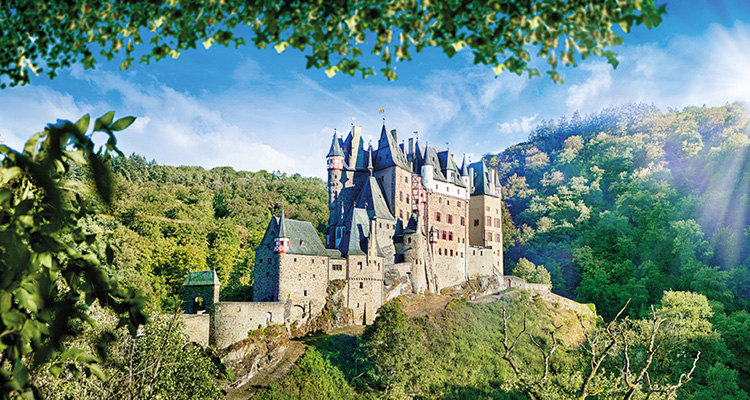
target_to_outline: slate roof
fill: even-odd
[[[205,271],[190,271],[187,276],[182,286],[205,286],[220,285],[218,277],[215,270],[207,270]]]
[[[408,171],[412,171],[406,156],[401,149],[385,126],[383,124],[381,131],[381,135],[378,141],[378,148],[376,152],[375,165],[375,169],[378,170],[396,165],[397,166]]]
[[[475,175],[473,179],[473,190],[472,195],[496,195],[490,189],[490,175],[483,161],[479,161],[470,165],[474,170]]]
[[[345,230],[344,235],[340,243],[339,249],[342,255],[363,255],[367,253],[366,240],[369,235],[369,218],[366,210],[359,208],[353,208]]]
[[[338,136],[334,131],[331,147],[327,156],[327,157],[336,156],[344,156],[344,153],[340,144]]]
[[[337,252],[331,253],[323,244],[315,229],[310,222],[300,221],[284,218],[283,219],[283,224],[279,224],[282,220],[280,217],[272,217],[270,221],[263,239],[265,241],[272,238],[285,237],[289,239],[289,249],[288,254],[312,255],[330,256],[333,255],[338,256]],[[281,225],[283,226],[283,232],[281,232]]]
[[[369,219],[374,217],[391,220],[396,220],[389,210],[389,209],[376,178],[370,176],[365,182],[355,202],[355,207],[366,210]]]

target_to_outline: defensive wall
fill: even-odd
[[[281,302],[216,302],[214,306],[214,312],[210,313],[209,344],[221,349],[246,338],[249,331],[269,326],[283,324],[287,313],[286,304]]]

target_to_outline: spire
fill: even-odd
[[[344,156],[344,154],[340,146],[337,134],[338,133],[334,132],[332,140],[332,143],[328,154],[327,157],[336,156]]]
[[[367,169],[369,170],[370,176],[371,178],[373,175],[373,165],[372,154],[373,150],[371,142],[368,149],[368,160]]]
[[[464,152],[463,158],[461,170],[460,172],[461,176],[468,176],[468,171],[467,167],[466,156]]]
[[[279,229],[277,237],[280,238],[288,238],[286,231],[287,231],[286,226],[283,209],[282,209],[280,218],[279,219]]]
[[[278,233],[274,241],[274,253],[288,253],[289,249],[290,241],[289,237],[287,233],[286,221],[284,217],[284,213],[283,208],[279,220],[279,228]]]

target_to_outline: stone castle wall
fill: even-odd
[[[247,337],[249,331],[266,327],[273,324],[283,324],[285,319],[285,304],[280,302],[219,302],[214,304],[214,312],[210,314],[209,331],[209,344],[214,346],[218,349],[222,349]]]
[[[328,265],[329,261],[328,257],[322,256],[313,256],[294,254],[279,254],[279,301],[291,300],[291,308],[289,317],[292,321],[307,318],[311,315],[319,313],[325,304],[326,290],[329,280],[328,275],[329,269]]]
[[[437,241],[429,244],[431,250],[432,264],[437,283],[438,289],[459,284],[466,280],[466,236],[467,232],[465,224],[461,226],[461,218],[466,216],[466,202],[458,197],[449,196],[433,192],[429,192],[425,206],[427,229],[434,228],[439,231]]]
[[[497,270],[494,266],[495,260],[494,251],[492,248],[469,246],[467,250],[467,274],[469,279],[473,279],[482,276],[491,276],[497,274]]]
[[[508,288],[519,288],[517,289],[532,291],[543,295],[551,293],[551,285],[547,284],[528,283],[527,281],[521,278],[515,276],[509,275],[503,276],[505,286]]]

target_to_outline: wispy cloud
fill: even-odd
[[[512,134],[521,133],[529,133],[537,123],[537,119],[538,113],[532,116],[522,117],[519,119],[514,117],[513,121],[509,122],[498,123],[497,125],[498,131],[502,134],[508,135]]]

